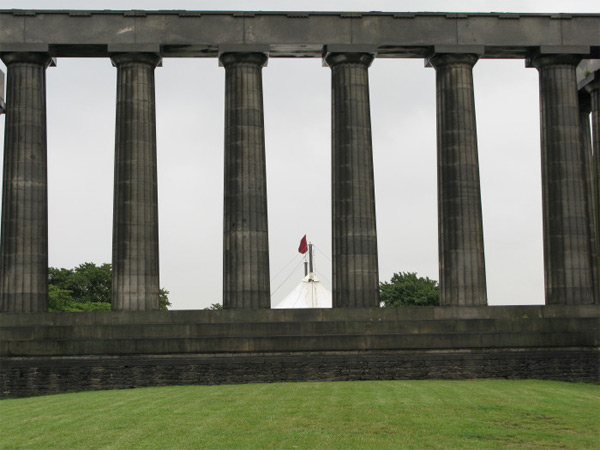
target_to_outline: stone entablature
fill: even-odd
[[[434,46],[437,53],[454,52],[475,53],[484,58],[525,58],[537,47],[544,53],[575,53],[587,57],[600,57],[600,14],[525,14],[503,13],[428,13],[374,12],[313,12],[167,11],[52,10],[0,10],[0,52],[31,51],[48,52],[57,57],[105,57],[116,52],[153,52],[165,57],[217,57],[221,51],[220,47],[230,45],[262,45],[270,57],[322,57],[324,45],[350,44],[354,47],[367,46],[379,57],[423,58],[429,55]]]

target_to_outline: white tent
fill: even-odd
[[[290,309],[313,308],[332,308],[332,294],[317,278],[314,273],[313,254],[313,243],[307,244],[306,235],[302,239],[298,251],[303,254],[308,253],[308,261],[304,261],[305,273],[305,277],[295,289],[287,296],[276,304],[272,304],[272,309]]]
[[[332,308],[332,293],[315,277],[313,273],[309,273],[291,293],[272,307],[274,309],[289,309],[312,308]]]

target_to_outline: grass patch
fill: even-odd
[[[476,380],[472,381],[387,381],[253,384],[247,385],[166,387],[129,390],[89,392],[0,401],[0,448],[157,449],[174,448],[242,448],[246,449],[285,448],[298,449],[369,448],[492,449],[503,448],[554,449],[600,449],[600,386],[543,381]]]

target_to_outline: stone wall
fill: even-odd
[[[260,382],[396,379],[415,379],[528,378],[596,382],[600,381],[599,312],[596,306],[567,307],[529,306],[525,307],[481,307],[447,308],[439,307],[324,310],[204,311],[0,314],[0,391],[2,397],[20,397],[63,392],[155,386]]]

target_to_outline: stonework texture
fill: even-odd
[[[438,351],[342,352],[291,354],[264,354],[198,355],[190,356],[98,358],[57,358],[50,364],[42,358],[22,359],[6,363],[0,370],[0,398],[17,398],[69,392],[161,386],[190,385],[206,385],[306,381],[443,379],[450,380],[485,378],[508,379],[535,379],[580,382],[599,382],[597,374],[600,369],[598,352],[588,349],[563,349],[522,351],[518,349],[501,349],[484,351]]]
[[[266,54],[258,53],[225,53],[219,58],[226,71],[225,92],[225,165],[223,305],[225,309],[233,308],[256,309],[270,308],[270,285],[266,169],[262,77],[262,68],[267,60]]]
[[[111,58],[117,69],[117,98],[113,230],[113,287],[112,310],[157,310],[159,293],[159,255],[157,166],[155,95],[154,70],[160,59],[157,55],[140,53],[136,54],[118,54]]]
[[[580,120],[580,129],[581,141],[585,171],[585,190],[587,206],[587,215],[589,223],[590,231],[591,250],[592,258],[591,262],[594,291],[594,299],[597,301],[600,286],[600,282],[598,268],[598,239],[596,223],[598,206],[596,200],[597,196],[595,182],[596,184],[596,176],[594,172],[594,156],[590,123],[591,101],[591,95],[584,89],[579,89],[579,96]]]
[[[592,132],[593,140],[592,146],[591,171],[591,196],[593,204],[593,210],[594,214],[592,227],[595,240],[595,258],[593,266],[595,273],[594,281],[595,283],[595,303],[600,303],[600,71],[596,71],[595,75],[595,80],[586,87],[590,94],[590,100]]]
[[[475,108],[472,69],[477,60],[477,56],[465,54],[438,54],[429,59],[436,71],[437,136],[438,168],[438,220],[440,287],[440,305],[487,305],[487,298],[479,169]]]
[[[597,305],[554,306],[470,307],[345,308],[304,310],[234,309],[215,311],[124,311],[77,313],[0,314],[0,397],[16,397],[72,391],[186,384],[213,384],[323,380],[404,379],[527,378],[599,382],[600,340]]]
[[[333,307],[373,307],[379,305],[379,283],[372,141],[371,132],[368,69],[374,57],[363,53],[335,53],[327,56],[326,61],[332,71],[332,227]]]
[[[47,165],[45,70],[52,59],[46,53],[4,53],[2,59],[7,67],[7,109],[6,113],[0,254],[0,312],[37,312],[47,310],[48,242]]]
[[[594,293],[592,269],[592,244],[586,192],[585,158],[581,139],[580,120],[575,68],[579,61],[579,57],[568,55],[544,55],[533,59],[533,65],[539,70],[541,125],[543,215],[546,304],[588,304],[594,302]]]

